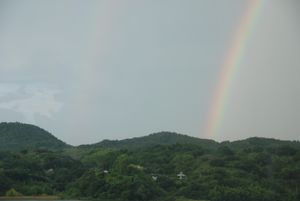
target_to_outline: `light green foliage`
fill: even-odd
[[[5,194],[5,196],[12,197],[21,196],[22,194],[18,192],[13,188],[9,189]]]

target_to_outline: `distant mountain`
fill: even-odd
[[[147,147],[155,145],[162,145],[185,144],[191,144],[198,145],[202,146],[206,148],[214,148],[219,145],[219,143],[212,140],[204,139],[200,139],[198,138],[171,132],[158,132],[160,133],[149,134],[151,135],[141,137],[137,137],[128,139],[120,140],[104,140],[98,143],[89,145],[82,145],[78,147],[85,148],[96,148],[100,147],[104,148],[123,149],[133,149]]]
[[[172,132],[159,132],[146,136],[127,139],[121,140],[104,140],[98,143],[87,145],[81,145],[76,148],[86,148],[90,149],[97,148],[123,149],[134,149],[148,147],[156,145],[164,145],[185,144],[189,144],[198,145],[204,148],[209,149],[216,149],[219,147],[226,146],[232,149],[258,148],[276,148],[280,147],[289,146],[295,148],[300,149],[300,141],[285,141],[271,138],[253,137],[242,140],[235,141],[231,142],[227,141],[219,143],[213,140],[203,139],[198,138]]]
[[[211,140],[198,138],[172,132],[160,132],[141,137],[137,137],[123,140],[104,140],[98,143],[73,147],[63,142],[45,130],[34,125],[19,123],[0,123],[0,151],[17,151],[27,149],[36,149],[59,150],[70,148],[68,151],[77,154],[82,152],[84,153],[90,150],[99,148],[118,149],[136,149],[158,145],[190,144],[197,145],[207,149],[216,149],[220,147],[226,146],[232,149],[238,150],[250,148],[275,148],[289,146],[293,148],[300,149],[300,141],[288,141],[266,138],[254,137],[243,140],[234,141],[232,142],[226,141],[221,143]]]
[[[16,151],[30,148],[35,149],[40,149],[57,150],[64,149],[70,146],[58,139],[54,136],[48,132],[36,126],[28,124],[18,123],[0,123],[0,150],[11,151]]]
[[[298,141],[293,141],[281,140],[270,138],[256,137],[252,137],[242,140],[241,140],[230,142],[225,142],[221,143],[221,144],[230,146],[231,148],[236,149],[255,148],[276,148],[280,147],[289,146],[295,148],[300,149],[300,142]]]

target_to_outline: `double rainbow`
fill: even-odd
[[[206,138],[211,138],[218,134],[220,127],[224,114],[226,105],[230,91],[231,85],[240,67],[240,63],[243,57],[247,43],[255,24],[257,18],[259,14],[263,4],[263,0],[249,0],[249,5],[236,30],[234,35],[232,44],[226,56],[220,72],[219,79],[216,89],[214,93],[212,104],[208,115],[207,120],[205,135]]]

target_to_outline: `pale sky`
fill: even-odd
[[[16,121],[38,125],[68,143],[75,145],[96,142],[106,139],[120,139],[141,136],[160,131],[172,131],[198,137],[203,137],[209,111],[221,68],[233,40],[233,36],[251,0],[108,0],[104,1],[50,0],[0,0],[0,121]],[[300,140],[300,0],[266,0],[246,42],[246,48],[236,75],[229,90],[229,94],[219,132],[211,137],[215,140],[233,140],[256,136],[295,140]]]

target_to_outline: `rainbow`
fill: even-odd
[[[226,103],[227,102],[231,86],[235,76],[240,67],[240,63],[243,57],[247,43],[253,29],[260,10],[262,9],[263,0],[249,0],[249,4],[246,11],[239,24],[235,32],[233,40],[230,47],[220,71],[219,76],[219,81],[215,90],[211,107],[207,116],[207,121],[205,133],[205,138],[211,138],[217,134],[220,128],[220,125],[224,115]]]

